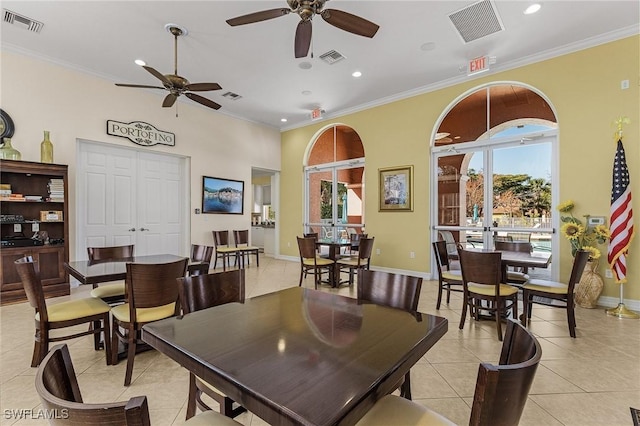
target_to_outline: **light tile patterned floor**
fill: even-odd
[[[603,309],[577,309],[577,339],[569,338],[564,310],[534,306],[532,328],[543,348],[543,356],[520,425],[632,425],[629,406],[640,407],[640,320],[625,320],[606,316]],[[449,331],[412,370],[412,387],[414,400],[433,408],[461,425],[468,424],[470,410],[479,361],[497,362],[501,345],[496,336],[493,322],[467,320],[463,330],[458,330],[461,308],[460,293],[453,293],[451,305],[444,305],[440,311],[435,310],[437,282],[424,282],[419,307],[420,311],[443,316],[449,319]],[[132,384],[128,388],[123,386],[125,363],[106,367],[102,351],[94,352],[89,337],[68,341],[85,402],[121,401],[137,395],[147,395],[153,425],[178,425],[184,422],[188,382],[188,373],[168,358],[154,351],[145,352],[136,356]],[[29,367],[33,345],[33,312],[26,303],[0,307],[0,425],[47,424],[43,419],[16,418],[19,409],[38,411],[39,400],[34,388],[35,369]],[[247,298],[297,285],[300,268],[296,262],[281,261],[261,255],[259,269],[252,265],[247,269]],[[236,418],[245,425],[265,425],[263,421],[249,412]],[[355,298],[355,288],[344,287],[338,290],[323,287],[323,291],[334,291]],[[87,295],[88,288],[74,288],[71,297]],[[313,287],[313,279],[309,276],[302,285]]]

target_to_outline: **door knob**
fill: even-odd
[[[149,231],[149,229],[147,228],[140,228],[140,231]]]
[[[135,228],[131,228],[127,230],[130,232],[134,232],[137,230]]]

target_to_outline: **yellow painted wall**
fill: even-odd
[[[280,244],[281,255],[297,256],[296,236],[302,234],[303,214],[303,162],[307,147],[319,130],[331,124],[342,123],[355,129],[362,138],[366,156],[365,197],[366,231],[376,237],[376,247],[382,254],[373,256],[372,264],[380,267],[430,273],[430,153],[429,139],[440,115],[458,96],[472,88],[489,82],[512,81],[532,86],[544,94],[555,109],[559,125],[559,170],[560,200],[573,199],[579,206],[578,212],[609,217],[612,166],[615,147],[612,122],[619,116],[628,116],[632,122],[625,126],[625,147],[631,176],[637,229],[640,220],[640,119],[640,36],[634,36],[549,60],[472,80],[443,89],[282,133]],[[414,164],[414,212],[378,212],[378,168]],[[625,298],[640,300],[640,237],[633,240],[628,260],[630,284],[625,287]],[[560,258],[561,278],[568,278],[572,261],[568,242],[562,238]],[[607,278],[603,296],[618,297],[619,286]],[[630,89],[620,90],[621,80],[630,80]],[[415,251],[416,257],[410,260],[409,251]]]

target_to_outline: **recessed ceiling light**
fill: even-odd
[[[146,62],[140,59],[137,59],[133,62],[136,62],[134,63],[140,66],[145,66],[146,64]]]
[[[420,48],[423,51],[427,51],[434,50],[436,46],[437,45],[433,42],[426,42],[421,45]]]
[[[362,73],[359,71],[354,71],[352,74],[352,76],[357,78],[362,76]]]
[[[306,96],[311,95],[312,92],[309,90],[305,90],[301,92],[301,94]]]
[[[279,121],[283,122],[287,122],[287,119],[285,118],[281,118],[281,120]]]
[[[302,62],[299,64],[299,68],[306,70],[312,68],[312,64],[309,62]]]
[[[532,14],[537,12],[540,10],[541,6],[541,5],[536,3],[531,5],[524,11],[524,14]]]

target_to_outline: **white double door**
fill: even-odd
[[[135,255],[168,254],[180,255],[186,252],[186,237],[188,233],[187,215],[189,199],[186,159],[181,157],[81,141],[79,148],[79,166],[77,176],[77,230],[76,259],[86,259],[86,248],[93,246],[114,246],[135,244]]]

